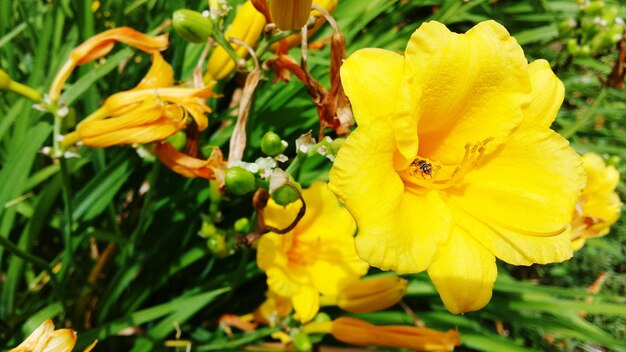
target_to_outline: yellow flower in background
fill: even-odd
[[[369,266],[358,257],[354,248],[354,234],[356,226],[348,211],[340,206],[335,196],[328,188],[326,183],[316,182],[302,192],[307,207],[305,215],[292,231],[284,235],[269,233],[260,238],[257,250],[257,264],[266,272],[269,289],[278,295],[285,297],[290,297],[298,319],[303,322],[311,320],[319,309],[319,294],[336,295],[347,285],[356,281],[367,272]],[[283,207],[270,200],[264,212],[266,224],[277,228],[284,228],[294,220],[300,207],[299,201]]]
[[[619,182],[619,173],[614,166],[607,166],[599,155],[592,153],[587,153],[582,156],[584,169],[587,175],[587,184],[575,210],[572,225],[572,246],[575,251],[583,248],[586,238],[600,237],[609,233],[611,227],[619,218],[622,204],[618,195],[615,190]]]
[[[234,19],[230,26],[224,34],[225,38],[233,37],[242,40],[252,48],[259,38],[266,23],[265,17],[254,7],[250,0],[241,5],[238,9]],[[208,84],[215,80],[220,80],[226,77],[236,68],[236,64],[228,53],[220,45],[214,48],[207,64],[207,71],[204,77],[204,82]],[[245,58],[249,55],[247,50],[243,45],[233,44],[233,48],[241,58]]]
[[[273,21],[280,30],[290,30],[302,28],[306,23],[309,17],[311,10],[312,0],[272,0],[269,4],[270,13]]]
[[[51,320],[46,320],[36,329],[29,336],[25,341],[18,346],[10,350],[9,352],[71,352],[73,349],[77,339],[75,330],[69,329],[62,329],[56,330]],[[83,352],[90,352],[98,341],[94,341],[91,345],[86,348]]]
[[[88,145],[94,147],[106,147],[110,146],[136,143],[141,144],[163,140],[186,127],[189,116],[193,118],[200,132],[208,127],[208,120],[205,114],[211,111],[202,99],[213,95],[210,87],[199,89],[172,86],[174,82],[172,68],[162,57],[159,53],[154,53],[152,66],[147,74],[138,86],[128,91],[117,93],[107,98],[102,107],[80,122],[76,129],[77,135],[68,135],[66,144],[78,138]]]
[[[407,289],[407,281],[395,275],[390,275],[372,278],[366,278],[347,285],[334,296],[322,296],[320,299],[320,305],[335,305],[346,311],[353,313],[364,313],[382,310],[397,304],[405,294]]]
[[[563,85],[543,59],[528,64],[521,48],[502,26],[492,20],[477,25],[464,34],[451,33],[442,23],[426,22],[411,37],[404,56],[391,51],[376,49],[359,50],[347,59],[341,69],[342,83],[351,102],[358,126],[342,146],[330,174],[330,186],[355,218],[360,229],[355,242],[358,254],[372,266],[402,273],[428,272],[448,310],[455,313],[477,310],[489,303],[497,273],[495,258],[517,265],[559,262],[572,256],[569,228],[572,213],[585,182],[580,158],[565,139],[549,128],[565,96]]]
[[[177,151],[170,143],[162,143],[157,146],[156,152],[158,159],[175,172],[187,178],[194,178],[198,177],[210,180],[217,180],[223,183],[226,169],[226,163],[223,159],[222,151],[218,148],[214,148],[211,154],[207,160],[198,159]]]
[[[136,48],[145,52],[151,53],[165,50],[169,44],[167,35],[154,36],[150,36],[137,31],[129,27],[119,27],[105,31],[94,36],[73,49],[68,60],[57,74],[52,84],[49,94],[49,98],[53,101],[57,101],[60,96],[62,88],[64,84],[71,74],[76,66],[86,64],[103,57],[109,53],[113,48],[116,42],[120,42]]]
[[[292,310],[291,298],[281,296],[271,291],[267,291],[266,295],[266,299],[253,313],[255,321],[272,326],[275,326],[280,318],[288,317]]]
[[[303,327],[303,331],[307,333],[331,333],[334,338],[345,343],[358,346],[372,346],[402,348],[413,350],[426,351],[453,351],[455,346],[458,346],[461,342],[458,331],[452,330],[444,332],[422,327],[399,325],[374,325],[359,319],[348,317],[340,317],[331,322],[313,323],[308,324]]]

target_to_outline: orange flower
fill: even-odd
[[[109,53],[117,42],[121,42],[146,52],[164,51],[168,46],[168,37],[166,34],[158,36],[150,36],[137,31],[129,27],[118,27],[98,34],[92,37],[71,51],[70,57],[58,73],[53,82],[49,94],[51,101],[56,101],[59,99],[62,87],[76,66],[88,63],[103,57]]]
[[[175,172],[185,177],[192,178],[199,177],[211,180],[217,180],[223,182],[226,164],[223,160],[223,156],[219,148],[215,147],[207,160],[203,160],[189,156],[176,150],[170,143],[162,143],[157,146],[156,153],[159,159],[166,165]]]
[[[131,144],[136,143],[141,144],[164,140],[185,127],[190,114],[201,131],[208,127],[208,120],[205,114],[212,111],[201,99],[212,95],[211,86],[200,89],[173,87],[173,70],[157,51],[153,56],[153,63],[148,73],[136,87],[128,91],[118,93],[111,96],[106,100],[102,107],[81,122],[77,127],[77,135],[69,134],[64,144],[69,144],[77,139],[81,140],[87,145],[94,147],[106,147],[114,145]]]

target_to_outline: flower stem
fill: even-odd
[[[6,89],[15,93],[23,96],[36,103],[41,103],[42,99],[41,94],[36,90],[28,86],[15,81],[11,81]]]

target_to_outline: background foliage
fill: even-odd
[[[265,327],[251,333],[228,336],[216,321],[224,313],[250,313],[263,299],[266,278],[256,266],[254,250],[240,249],[223,258],[213,255],[199,234],[203,214],[216,214],[217,206],[205,181],[183,179],[159,164],[141,158],[133,148],[81,149],[81,157],[68,160],[70,175],[62,175],[59,166],[38,151],[51,143],[52,116],[33,109],[26,99],[10,94],[0,94],[0,304],[0,348],[16,345],[45,318],[51,317],[79,331],[79,347],[100,338],[97,350],[165,351],[163,340],[176,338],[176,330],[199,351],[236,349],[276,331]],[[621,220],[607,237],[588,241],[586,247],[567,263],[536,267],[501,266],[492,301],[483,311],[456,316],[447,313],[426,275],[412,275],[405,302],[431,327],[442,329],[459,328],[463,344],[460,349],[493,351],[622,350],[626,339],[625,256],[626,226]],[[618,54],[615,48],[591,56],[572,58],[565,49],[567,37],[558,36],[561,21],[580,15],[576,1],[341,0],[334,14],[347,39],[349,53],[366,46],[402,50],[411,33],[425,20],[439,20],[460,33],[486,18],[498,20],[518,39],[529,59],[547,58],[566,85],[566,101],[554,127],[569,138],[578,152],[592,151],[609,156],[621,173],[626,175],[626,92],[604,85]],[[160,26],[177,8],[206,9],[206,1],[103,0],[93,13],[91,0],[70,1],[0,0],[0,67],[14,79],[45,91],[74,45],[112,26],[129,25],[146,33]],[[272,84],[271,80],[264,80],[257,92],[249,125],[249,145],[245,160],[253,160],[260,155],[259,138],[270,129],[292,143],[301,133],[318,128],[317,117],[303,85],[298,82]],[[65,100],[73,104],[76,121],[94,111],[107,95],[135,86],[147,69],[150,58],[119,45],[105,61],[81,67],[64,93]],[[173,65],[178,80],[189,76],[202,49],[199,45],[188,44],[171,32],[171,47],[163,54]],[[234,117],[226,99],[216,99],[204,145],[226,146]],[[249,198],[233,197],[221,201],[219,228],[232,240],[234,221],[253,214]],[[330,164],[321,157],[307,160],[299,180],[305,185],[325,177]],[[376,323],[414,323],[407,313],[400,308],[360,316]],[[328,74],[328,48],[309,52],[313,75],[323,80]],[[602,271],[608,275],[601,292],[591,295],[584,291]],[[239,76],[217,87],[228,95],[242,82]],[[317,33],[316,39],[327,37],[328,28]],[[620,5],[620,17],[626,17],[626,7]],[[623,180],[618,187],[622,196],[626,191]],[[63,196],[71,206],[64,208]]]

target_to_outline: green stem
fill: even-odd
[[[295,178],[305,160],[307,159],[307,155],[305,154],[297,154],[295,158],[293,159],[291,163],[285,171],[286,173]]]
[[[62,195],[64,206],[64,219],[62,228],[65,254],[62,260],[62,267],[60,273],[60,277],[63,279],[68,271],[73,261],[73,248],[71,240],[72,238],[72,228],[73,224],[70,188],[70,177],[66,159],[62,157],[59,159],[62,182]]]
[[[47,263],[43,259],[39,257],[22,250],[16,245],[12,242],[0,235],[0,245],[15,256],[19,257],[35,266],[40,268],[47,272],[50,277],[50,281],[52,289],[55,295],[61,304],[66,307],[61,291],[61,287],[58,280],[56,275]]]
[[[223,32],[217,30],[213,32],[212,36],[217,43],[229,54],[236,65],[238,65],[241,59],[241,58],[233,48],[226,38],[225,38]]]
[[[291,31],[282,31],[275,35],[265,37],[265,39],[260,43],[258,48],[256,51],[256,55],[258,58],[270,49],[271,45],[279,41],[299,32],[299,30],[293,30]]]

